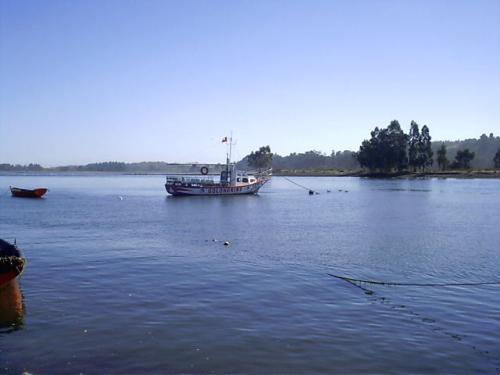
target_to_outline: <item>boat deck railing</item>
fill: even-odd
[[[206,185],[217,184],[220,182],[211,176],[198,177],[182,176],[166,176],[166,182],[169,183],[174,183],[176,182],[193,184]]]

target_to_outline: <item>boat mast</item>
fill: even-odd
[[[227,152],[226,157],[226,183],[229,176],[229,168],[231,160],[232,152],[233,139],[232,138],[232,131],[231,131],[229,139],[229,152]]]
[[[231,162],[232,150],[233,141],[232,136],[232,130],[230,134],[229,146],[229,150],[228,165]]]

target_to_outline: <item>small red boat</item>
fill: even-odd
[[[40,198],[49,190],[45,188],[38,188],[31,190],[27,189],[23,189],[14,187],[10,187],[11,192],[12,196],[16,197],[31,198]]]
[[[11,244],[1,239],[0,240],[0,288],[6,285],[13,280],[22,273],[25,265],[25,261],[16,245]]]

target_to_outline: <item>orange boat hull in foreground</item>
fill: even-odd
[[[31,190],[27,189],[23,189],[14,187],[10,187],[11,192],[12,196],[16,197],[31,198],[40,198],[49,190],[45,188],[38,188]]]
[[[0,288],[8,284],[18,276],[22,273],[25,265],[25,261],[16,245],[11,244],[1,239],[0,240]]]

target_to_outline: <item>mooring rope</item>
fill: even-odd
[[[280,176],[282,177],[291,183],[300,187],[304,189],[310,191],[308,192],[313,192],[317,194],[319,194],[318,192],[314,191],[314,190],[300,184],[284,176]]]
[[[368,289],[358,284],[368,284],[392,286],[405,286],[428,287],[442,287],[465,286],[499,285],[500,281],[464,283],[412,283],[390,282],[386,282],[370,280],[357,279],[328,273],[328,275],[342,280],[364,291],[368,295],[374,295],[374,291]],[[390,300],[385,297],[381,297],[376,299],[385,304],[389,301],[389,303],[394,308],[395,306],[405,308],[406,312],[412,317],[420,319],[424,322],[428,319],[404,305],[396,305],[390,302]],[[471,345],[473,350],[475,351],[495,366],[497,372],[500,372],[496,358],[491,356],[489,351],[479,349],[476,345]],[[442,327],[438,326],[432,329],[456,340],[461,341],[464,336],[445,331]],[[437,322],[434,320],[429,320],[433,323]]]
[[[461,283],[411,283],[391,282],[387,282],[370,280],[366,280],[351,278],[345,276],[335,275],[330,273],[327,275],[352,283],[361,283],[377,285],[394,286],[404,286],[427,287],[442,287],[465,286],[473,286],[496,285],[500,285],[500,281],[481,282]]]

